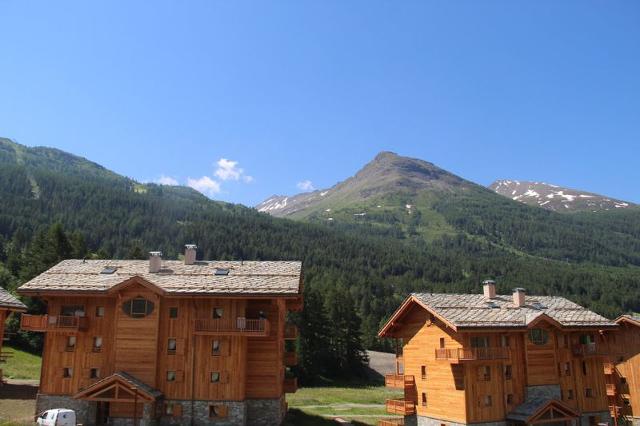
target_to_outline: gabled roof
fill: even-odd
[[[5,289],[0,287],[0,309],[6,309],[18,311],[26,311],[27,308],[26,305],[19,300]]]
[[[448,294],[414,293],[407,298],[381,330],[378,335],[384,336],[410,307],[416,305],[420,306],[442,321],[454,330],[480,328],[527,328],[532,327],[543,320],[558,327],[573,328],[579,327],[600,328],[616,327],[616,323],[562,297],[554,296],[525,296],[525,306],[519,307],[514,304],[512,295],[499,295],[491,299],[486,299],[483,294]]]
[[[142,400],[154,401],[162,396],[162,392],[150,386],[131,375],[125,372],[117,372],[100,380],[74,395],[73,399],[99,400],[103,401],[130,400],[138,399]]]
[[[67,292],[81,292],[104,293],[128,280],[136,277],[164,292],[173,295],[212,295],[231,296],[235,295],[278,296],[295,296],[301,294],[302,266],[300,261],[200,261],[193,265],[186,265],[181,261],[164,260],[159,273],[149,273],[149,262],[145,260],[64,260],[20,287],[18,293],[27,295],[32,294]],[[216,275],[215,271],[223,268],[229,271],[227,275]],[[103,273],[109,266],[112,273]]]
[[[639,326],[640,328],[640,316],[632,314],[625,314],[616,318],[615,322],[619,324],[624,323],[633,324],[631,325]]]
[[[508,420],[519,421],[529,424],[536,423],[546,423],[553,420],[560,421],[579,417],[579,413],[560,401],[555,399],[539,398],[531,398],[516,408],[506,416]]]

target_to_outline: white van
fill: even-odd
[[[51,426],[76,426],[76,415],[74,411],[69,409],[51,409],[42,413],[37,417],[36,422],[38,425]]]

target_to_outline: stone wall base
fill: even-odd
[[[466,426],[468,423],[460,423],[448,420],[443,419],[431,418],[433,417],[414,415],[416,416],[409,416],[405,417],[405,426],[439,426],[443,425],[450,426]],[[502,422],[495,422],[477,423],[473,423],[473,426],[506,426],[508,422],[504,421]]]
[[[182,404],[182,416],[169,416],[163,415],[158,419],[153,419],[153,410],[151,404],[145,404],[143,418],[138,420],[138,426],[152,426],[156,425],[169,426],[189,425],[193,422],[195,426],[213,425],[224,426],[277,426],[281,425],[286,414],[285,396],[275,399],[253,399],[242,401],[197,401],[183,400],[171,400],[157,401],[161,409],[164,404]],[[70,396],[38,394],[36,401],[36,409],[38,413],[55,408],[67,408],[75,411],[77,422],[86,426],[95,425],[97,403],[88,401],[74,399]],[[223,404],[228,407],[227,417],[222,418],[209,418],[209,406],[213,404]],[[111,424],[115,426],[133,426],[133,418],[110,418]],[[157,410],[164,414],[164,410]]]
[[[609,411],[604,411],[600,412],[595,412],[583,413],[580,417],[579,426],[589,426],[590,424],[589,417],[594,416],[599,417],[599,423],[606,423],[610,425],[612,424],[611,416]]]

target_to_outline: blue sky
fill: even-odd
[[[359,1],[125,1],[68,2],[0,0],[0,135],[27,145],[53,146],[92,159],[117,172],[141,180],[157,180],[164,176],[185,184],[189,180],[214,198],[252,205],[273,194],[295,194],[299,183],[307,181],[321,189],[349,176],[383,149],[424,159],[484,185],[498,178],[541,180],[640,202],[640,2],[634,1]]]

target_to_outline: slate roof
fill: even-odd
[[[525,296],[525,305],[519,308],[514,304],[512,295],[498,295],[494,298],[489,300],[485,298],[483,294],[445,294],[415,293],[411,296],[449,323],[457,328],[510,327],[525,327],[541,315],[546,315],[564,327],[615,327],[616,323],[585,308],[562,297],[554,296]]]
[[[5,289],[0,287],[0,308],[4,308],[6,309],[22,311],[28,308],[19,300]]]
[[[244,295],[299,295],[302,273],[301,261],[200,261],[193,265],[185,265],[183,261],[171,260],[163,260],[161,272],[149,273],[149,260],[64,260],[20,287],[17,291],[22,294],[31,294],[39,292],[106,292],[112,287],[134,277],[140,277],[171,294]],[[229,269],[228,275],[215,275],[216,269]],[[115,267],[115,272],[108,274],[100,273],[108,267]]]
[[[152,387],[130,374],[122,371],[118,371],[92,384],[87,388],[82,390],[75,395],[74,398],[81,399],[87,395],[91,395],[96,391],[101,392],[104,386],[119,379],[127,384],[131,389],[136,388],[140,391],[145,394],[151,399],[158,399],[163,395],[161,391]]]
[[[558,400],[538,397],[539,398],[530,398],[510,412],[506,416],[508,420],[519,421],[526,423],[531,417],[540,412],[544,407],[554,403],[559,406],[564,410],[567,410],[567,414],[572,417],[575,415],[571,410]]]

